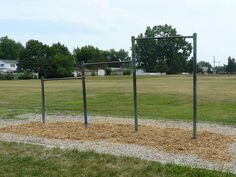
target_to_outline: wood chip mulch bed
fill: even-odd
[[[191,154],[197,155],[206,160],[223,163],[231,161],[232,157],[228,150],[230,144],[236,141],[236,136],[228,136],[205,131],[201,132],[198,132],[197,139],[191,139],[192,132],[191,131],[175,128],[170,128],[154,127],[140,124],[138,132],[134,132],[133,125],[113,123],[91,123],[87,129],[85,129],[83,123],[77,122],[61,122],[47,123],[43,124],[39,122],[33,122],[20,125],[16,125],[3,128],[0,129],[0,132],[5,133],[10,133],[24,135],[28,135],[48,138],[61,139],[78,140],[101,141],[105,141],[115,143],[135,144],[148,147],[156,148],[162,151],[170,153]]]

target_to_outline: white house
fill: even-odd
[[[17,60],[10,60],[0,59],[0,72],[13,72],[17,70]]]

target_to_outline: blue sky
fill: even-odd
[[[0,0],[1,4],[0,19],[0,36],[8,36],[24,44],[30,39],[37,39],[47,44],[51,44],[59,41],[68,46],[71,51],[78,46],[88,45],[88,44],[96,46],[102,49],[108,49],[112,48],[117,49],[123,48],[129,51],[130,45],[130,37],[144,32],[147,26],[151,26],[163,24],[168,24],[174,26],[180,34],[189,35],[197,31],[198,35],[198,59],[208,61],[212,63],[213,56],[216,56],[217,64],[227,62],[227,56],[231,56],[236,57],[236,47],[234,46],[236,39],[235,30],[236,32],[235,12],[236,0],[144,0],[102,0],[40,0],[36,1],[30,0]]]

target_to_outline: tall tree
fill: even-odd
[[[18,64],[18,69],[21,71],[25,70],[29,70],[33,72],[39,73],[39,76],[43,76],[48,78],[53,77],[63,77],[72,76],[72,73],[75,69],[75,64],[74,59],[67,47],[59,43],[54,44],[50,47],[36,40],[29,40],[26,44],[25,50],[23,51]]]
[[[93,62],[97,62],[106,61],[106,57],[105,59],[104,56],[103,56],[101,51],[97,48],[93,46],[89,45],[87,46],[82,46],[84,47],[74,49],[73,53],[76,61],[78,63],[82,61],[86,62],[84,63]],[[97,67],[95,66],[89,66],[90,69],[94,69]]]
[[[52,77],[65,77],[72,76],[72,72],[75,71],[75,61],[72,55],[67,47],[59,43],[56,43],[51,46],[49,50],[49,61],[48,66],[47,77],[51,78]]]
[[[48,56],[49,46],[43,44],[43,43],[36,40],[29,40],[26,44],[25,50],[22,53],[19,59],[18,68],[18,70],[22,71],[23,70],[30,70],[31,72],[35,72],[40,74],[38,75],[45,75],[47,71],[48,61]]]
[[[24,48],[22,44],[18,42],[13,41],[15,40],[9,39],[6,35],[5,37],[1,37],[0,40],[0,58],[3,59],[15,60],[19,59],[20,55]]]
[[[80,61],[89,62],[103,61],[105,60],[103,56],[102,55],[101,51],[97,48],[90,45],[86,46],[82,46],[84,47],[74,49],[74,53],[73,51],[75,57],[78,62]]]
[[[113,49],[107,50],[100,50],[99,48],[89,45],[87,46],[82,46],[84,47],[74,49],[73,54],[77,61],[92,62],[112,61],[126,61],[130,60],[130,58],[127,51],[121,49],[117,51]]]
[[[189,43],[184,39],[177,38],[179,39],[173,39],[151,40],[143,40],[137,41],[136,47],[138,67],[142,68],[148,72],[158,72],[160,68],[158,65],[159,61],[162,65],[164,60],[168,68],[167,73],[173,74],[182,72],[186,69],[187,61],[191,53],[192,49],[191,43]],[[179,35],[174,27],[167,25],[159,25],[152,28],[148,26],[144,34],[141,34],[137,37],[160,37],[175,36],[179,36]]]
[[[111,50],[101,51],[104,58],[106,58],[107,61],[126,61],[130,60],[130,58],[128,54],[128,51],[126,51],[123,49],[121,49],[117,51],[113,49],[109,49]]]
[[[166,73],[168,71],[168,67],[165,61],[163,60],[159,60],[157,64],[157,71],[159,71],[162,75],[162,73]]]
[[[103,57],[104,57],[106,61],[130,61],[131,59],[128,54],[128,51],[126,51],[123,49],[121,49],[117,51],[113,49],[109,49],[111,50],[101,51]],[[128,67],[128,65],[127,64],[123,64],[123,65],[118,63],[116,64],[110,64],[107,66],[111,67],[124,66]]]
[[[185,71],[189,73],[192,73],[193,71],[193,58],[192,58],[188,60],[187,63]],[[198,63],[202,63],[200,62],[198,62],[197,65],[197,73],[203,73],[203,71],[202,66]]]
[[[228,63],[225,69],[226,72],[229,73],[236,73],[236,62],[234,58],[229,57],[228,59]]]
[[[58,54],[67,55],[71,55],[71,54],[68,48],[64,45],[59,42],[57,43],[52,44],[52,46],[50,48],[50,54],[53,55]]]

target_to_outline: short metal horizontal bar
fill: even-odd
[[[148,40],[151,39],[149,40],[156,39],[170,39],[185,38],[193,38],[193,36],[168,36],[164,37],[139,37],[134,39],[137,40]]]
[[[75,80],[82,79],[82,77],[68,77],[66,78],[46,78],[42,80],[47,81],[51,81],[64,80]]]
[[[117,64],[122,63],[120,64],[125,63],[131,63],[131,61],[113,61],[109,62],[100,62],[88,63],[84,63],[84,66],[92,65],[96,65],[109,64]]]

